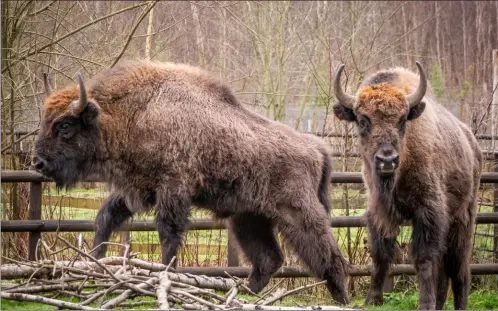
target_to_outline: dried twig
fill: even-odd
[[[230,306],[231,303],[238,293],[238,288],[236,287],[234,287],[231,291],[226,300],[225,304],[226,306]]]
[[[156,291],[158,303],[161,310],[167,310],[169,309],[168,298],[168,293],[171,287],[171,282],[168,277],[168,270],[176,258],[176,256],[173,256],[173,257],[168,265],[164,271],[160,272],[159,277],[159,286],[158,286]]]
[[[328,281],[323,281],[308,285],[306,285],[302,286],[289,291],[285,291],[279,295],[272,295],[271,298],[267,299],[262,305],[269,305],[287,296],[294,294],[303,290],[312,288],[322,284],[324,284]]]
[[[227,272],[225,270],[225,274],[235,281],[237,285],[241,287],[247,292],[256,297],[261,298],[260,295],[259,295],[255,293],[248,287],[244,284],[244,281],[237,277],[233,276],[232,276]]]
[[[155,303],[161,310],[174,309],[175,305],[181,305],[181,309],[190,309],[231,310],[235,308],[245,310],[293,310],[297,308],[272,307],[267,305],[275,302],[284,297],[323,283],[321,282],[287,291],[278,291],[260,304],[249,304],[236,296],[243,290],[250,292],[242,279],[227,274],[230,278],[211,277],[172,272],[171,266],[176,258],[173,258],[167,266],[130,258],[126,249],[123,257],[109,257],[98,260],[61,237],[56,237],[65,243],[64,248],[74,250],[75,254],[71,260],[60,261],[48,260],[42,260],[34,262],[24,262],[4,257],[1,257],[16,264],[2,264],[0,272],[4,278],[4,271],[10,280],[16,275],[22,277],[31,276],[30,282],[17,285],[10,283],[1,285],[2,298],[23,301],[35,301],[64,308],[88,310],[97,310],[87,306],[100,300],[100,309],[110,309],[118,306],[122,307]],[[155,302],[148,301],[131,303],[126,301],[129,297],[146,296],[154,297]],[[59,295],[78,297],[84,301],[77,304],[55,299]],[[105,297],[111,293],[118,295],[106,302]],[[325,310],[337,310],[342,308],[334,307],[319,307]],[[224,296],[218,295],[214,290],[220,290],[228,293]],[[47,248],[50,256],[60,251]],[[49,280],[51,275],[60,278],[56,280]],[[47,244],[41,240],[39,244],[46,248]],[[50,297],[41,296],[40,293],[48,293]],[[94,291],[82,291],[93,287]],[[90,259],[85,261],[80,259]]]
[[[70,32],[69,32],[62,36],[40,47],[33,51],[29,52],[17,59],[13,60],[10,66],[12,66],[17,63],[33,55],[35,55],[49,47],[56,44],[65,39],[77,33],[90,26],[113,16],[142,6],[148,3],[138,3],[138,4],[131,6],[125,8],[111,13],[104,16],[91,21]],[[2,74],[9,68],[5,67],[2,70]]]
[[[134,293],[134,291],[130,289],[128,289],[116,298],[112,299],[100,307],[103,309],[108,309],[113,308],[120,304],[122,302],[123,302]],[[153,286],[158,283],[158,279],[156,278],[151,278],[150,280],[145,283],[147,284],[140,284],[138,287],[141,289],[146,289],[144,288],[149,287]]]
[[[134,34],[141,22],[154,7],[159,0],[154,0],[145,10],[139,17],[136,23],[130,32],[130,33],[127,40],[123,46],[120,52],[113,62],[110,67],[114,67],[114,66],[121,58],[132,39]]]

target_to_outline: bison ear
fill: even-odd
[[[413,120],[417,118],[422,114],[425,109],[426,103],[423,101],[421,101],[421,102],[414,106],[410,108],[410,110],[407,117],[407,120]]]
[[[338,103],[333,106],[333,111],[335,115],[338,119],[346,121],[351,122],[356,120],[356,117],[352,109],[348,108],[343,105],[339,103]]]
[[[80,115],[80,116],[86,125],[91,124],[96,118],[99,115],[100,111],[100,106],[94,102],[90,100],[89,100],[86,108]]]

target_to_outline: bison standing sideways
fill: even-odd
[[[422,68],[417,61],[420,76],[401,68],[381,71],[366,79],[355,97],[344,93],[339,83],[343,65],[339,67],[335,79],[335,92],[339,103],[334,106],[334,113],[339,119],[354,122],[357,126],[361,156],[363,160],[363,177],[368,190],[367,217],[370,244],[374,265],[371,277],[371,282],[366,304],[381,304],[383,284],[394,255],[394,248],[400,225],[409,220],[413,224],[412,253],[420,284],[420,309],[442,309],[447,295],[449,277],[452,283],[455,309],[466,309],[469,291],[470,275],[469,267],[472,244],[471,240],[476,212],[476,198],[481,174],[482,154],[475,137],[467,127],[436,101]]]
[[[108,240],[112,232],[136,212],[145,212],[155,208],[157,227],[161,243],[163,263],[167,263],[175,256],[187,226],[191,205],[211,210],[217,218],[228,218],[230,228],[253,267],[249,280],[249,288],[257,293],[267,285],[271,276],[283,264],[283,256],[273,229],[278,228],[288,242],[317,277],[325,280],[334,299],[340,303],[348,303],[348,297],[344,285],[348,265],[342,256],[330,230],[327,188],[330,182],[331,162],[330,152],[326,143],[315,137],[299,133],[286,126],[262,117],[244,108],[236,99],[229,88],[200,69],[184,65],[137,61],[126,63],[103,72],[85,85],[81,76],[77,75],[79,88],[75,85],[52,93],[45,76],[46,97],[44,105],[42,125],[36,141],[33,165],[37,171],[55,180],[58,187],[68,187],[92,173],[100,174],[111,186],[111,193],[97,215],[94,246],[99,246],[94,256],[102,258],[107,248],[100,243]]]

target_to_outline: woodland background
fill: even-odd
[[[332,84],[334,70],[340,62],[345,64],[346,89],[353,94],[363,78],[377,70],[393,66],[402,66],[415,70],[415,60],[421,62],[441,104],[447,107],[478,134],[492,134],[490,113],[492,93],[492,50],[498,48],[498,2],[482,1],[336,1],[274,1],[1,1],[2,22],[1,57],[2,88],[1,93],[2,169],[28,169],[33,138],[39,126],[43,89],[42,72],[48,72],[53,88],[57,89],[74,82],[73,74],[79,70],[86,79],[126,59],[146,59],[186,63],[200,66],[219,76],[230,85],[241,102],[249,108],[301,131],[321,133],[351,133],[351,127],[335,119],[329,112],[335,101]],[[24,219],[28,206],[28,186],[23,184],[2,184],[2,219]],[[353,232],[345,229],[337,233],[351,263],[363,263],[369,260],[363,244],[364,228]],[[333,193],[337,208],[347,216],[363,209],[363,190],[342,184]],[[51,186],[47,183],[46,196],[53,199],[47,205],[44,217],[92,218],[94,214],[79,213],[76,206],[65,206],[50,192]],[[18,251],[21,257],[25,255],[25,234],[2,234],[2,253]],[[341,171],[360,171],[360,160],[345,156],[337,159],[334,169]],[[330,142],[339,152],[354,151],[355,139],[329,138]],[[206,259],[185,260],[180,264],[224,264],[219,257],[214,263]],[[95,197],[102,199],[105,193],[105,186],[83,184],[84,188],[97,191]],[[482,143],[485,149],[494,149],[494,141]],[[206,237],[191,237],[193,245]],[[479,260],[486,262],[488,253],[483,253]],[[151,232],[146,238],[151,243],[155,242]],[[221,232],[216,243],[223,244]]]

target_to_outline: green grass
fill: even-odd
[[[359,306],[367,310],[414,310],[418,309],[418,304],[419,294],[411,292],[405,293],[394,292],[392,293],[384,293],[384,304],[380,306],[363,306],[364,298],[358,298],[354,300],[353,304]],[[469,295],[468,306],[468,310],[498,310],[498,292],[494,291],[474,291]],[[449,296],[444,306],[444,310],[454,310],[453,301],[450,290]]]
[[[418,293],[410,292],[406,293],[396,292],[391,293],[384,293],[384,304],[380,306],[364,306],[364,297],[355,297],[347,307],[368,310],[414,310],[418,309]],[[498,310],[498,292],[494,291],[473,291],[469,297],[468,310]],[[329,305],[333,304],[328,296],[320,297],[316,297],[311,295],[301,294],[287,297],[275,303],[276,306],[301,306],[324,305]],[[2,298],[0,308],[3,310],[53,310],[57,308],[55,307],[39,303],[10,301]],[[444,307],[445,310],[454,310],[453,303],[453,299],[450,292]],[[236,297],[247,300],[250,303],[254,303],[258,298],[254,296],[244,294],[240,294]],[[152,301],[153,298],[137,298],[129,299],[125,302],[135,302],[141,299],[144,301]],[[59,297],[59,299],[76,303],[78,302],[78,298],[63,297]],[[119,309],[143,309],[145,306],[133,306]],[[91,307],[98,307],[98,304],[90,304]],[[149,307],[155,307],[152,302]],[[108,299],[114,296],[110,295]],[[217,294],[223,295],[222,292]]]
[[[3,310],[53,310],[57,308],[54,306],[39,303],[33,302],[22,302],[4,299],[1,299],[0,304],[0,309]]]
[[[34,302],[23,302],[5,299],[1,299],[0,304],[0,309],[3,310],[57,310],[57,307],[50,305]],[[138,306],[120,307],[114,308],[115,310],[123,309],[127,310],[130,309],[142,309],[151,307],[155,305],[155,300],[150,297],[137,297],[135,298],[128,299],[124,302],[130,303],[131,302],[146,301],[151,303]],[[78,298],[66,296],[60,296],[54,299],[65,301],[68,302],[77,303],[81,301]],[[100,303],[92,303],[88,305],[90,307],[99,308]],[[110,295],[105,299],[108,300],[118,295]]]
[[[80,197],[84,197],[99,198],[107,195],[108,193],[105,188],[101,187],[97,187],[92,189],[87,189],[83,187],[79,186],[72,188],[68,190],[62,189],[59,191],[57,191],[54,184],[50,182],[49,186],[45,187],[44,195],[62,195]]]

